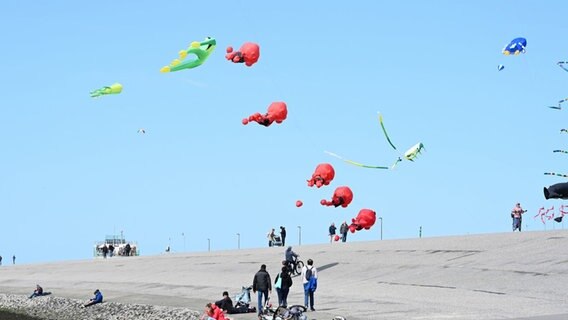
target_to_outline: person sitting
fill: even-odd
[[[230,320],[227,318],[225,318],[223,311],[214,303],[208,303],[205,307],[205,311],[204,315],[201,319],[208,320]]]
[[[220,300],[215,302],[215,303],[219,308],[223,310],[229,314],[233,314],[234,312],[234,308],[233,303],[227,291],[224,291],[222,295],[223,295],[223,298]]]
[[[101,292],[97,289],[96,289],[94,293],[95,297],[90,299],[88,303],[83,306],[87,307],[96,304],[104,302],[103,301],[103,296]]]
[[[44,294],[43,289],[38,283],[36,286],[36,288],[33,293],[29,296],[29,299],[32,299],[33,297],[42,296]]]

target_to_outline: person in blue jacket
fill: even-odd
[[[103,296],[101,292],[97,289],[96,289],[94,293],[95,297],[90,299],[89,303],[88,303],[83,306],[87,307],[98,303],[102,303],[103,301]]]

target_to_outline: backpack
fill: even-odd
[[[275,284],[275,288],[279,289],[280,287],[281,289],[282,283],[282,279],[281,274],[278,274],[277,277]]]
[[[309,281],[312,276],[312,268],[308,268],[306,267],[305,280],[308,280]]]

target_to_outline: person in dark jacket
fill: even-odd
[[[264,294],[264,303],[266,302],[270,293],[271,293],[272,287],[271,279],[269,274],[266,270],[266,265],[262,264],[259,271],[255,275],[253,281],[253,293],[257,293],[258,303],[258,313],[259,317],[262,313],[263,307],[263,302],[262,298]]]
[[[281,226],[280,227],[280,232],[282,244],[283,248],[285,245],[286,231],[285,227]]]
[[[332,222],[329,228],[330,243],[332,243],[334,238],[336,234],[336,229],[337,229],[334,223]]]
[[[215,302],[216,305],[221,309],[225,311],[229,314],[235,313],[234,312],[234,308],[233,303],[227,291],[224,291],[223,294],[223,298],[220,300]]]
[[[341,238],[342,242],[346,242],[347,234],[349,227],[345,221],[344,221],[340,227],[340,232],[342,236]]]
[[[275,286],[277,293],[279,306],[287,308],[287,299],[289,292],[290,287],[291,287],[293,282],[291,277],[286,266],[283,266],[281,272],[277,276],[275,280]]]

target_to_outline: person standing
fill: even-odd
[[[313,260],[308,258],[307,264],[302,269],[302,280],[304,288],[304,306],[308,309],[308,301],[309,305],[311,311],[315,311],[314,304],[314,293],[317,288],[317,280],[318,278],[317,273],[317,269],[313,265]]]
[[[14,254],[12,258],[13,258],[13,263],[15,266],[16,257]]]
[[[109,252],[109,257],[113,257],[115,247],[111,244],[110,244],[108,248]]]
[[[334,223],[332,222],[329,228],[330,243],[332,243],[335,235],[336,235],[336,229],[338,228],[336,228]]]
[[[253,293],[257,293],[258,311],[259,317],[262,313],[263,307],[263,295],[265,304],[267,300],[272,288],[272,284],[271,279],[269,274],[266,270],[266,265],[262,264],[259,271],[255,275],[253,281]]]
[[[275,287],[277,292],[278,298],[278,305],[287,308],[287,299],[289,292],[289,290],[293,282],[291,277],[286,266],[282,266],[281,272],[277,276],[275,280]]]
[[[275,233],[275,229],[273,228],[272,228],[267,235],[268,243],[269,247],[272,247],[273,245]]]
[[[280,232],[282,244],[283,248],[285,245],[286,231],[285,227],[281,226],[280,227]]]
[[[0,267],[2,264],[2,257],[0,254]]]
[[[107,257],[108,252],[108,248],[106,244],[105,243],[102,249],[103,254],[103,258],[106,259]]]
[[[517,228],[521,233],[522,221],[522,214],[527,210],[523,210],[520,204],[521,203],[517,203],[511,212],[511,216],[513,220],[513,226],[512,224],[513,233]]]
[[[347,234],[347,233],[349,229],[347,223],[344,221],[340,227],[340,232],[342,236],[342,242],[346,242]]]

